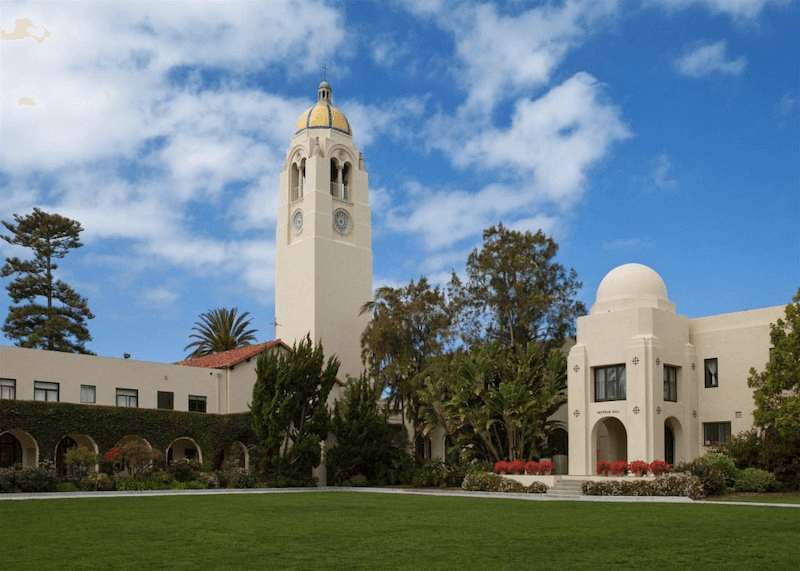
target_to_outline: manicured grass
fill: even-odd
[[[795,568],[800,535],[800,510],[790,508],[687,504],[550,502],[479,498],[322,492],[282,494],[108,498],[13,501],[0,501],[0,521],[4,530],[0,566],[4,569],[40,568],[367,569],[530,569],[622,569],[635,568],[774,569]]]
[[[706,498],[713,501],[732,501],[739,502],[762,503],[773,503],[796,504],[800,504],[800,494],[733,494],[720,497]]]

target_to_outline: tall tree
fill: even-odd
[[[363,476],[369,485],[383,485],[399,483],[410,467],[411,458],[406,454],[399,433],[389,424],[388,409],[380,405],[379,398],[370,382],[364,375],[357,379],[350,379],[342,399],[335,402],[331,423],[331,433],[337,443],[327,456],[328,481],[337,485],[342,484],[355,476]]]
[[[551,347],[560,345],[566,337],[574,333],[575,318],[586,313],[584,304],[574,299],[581,286],[574,269],[567,270],[554,261],[558,248],[557,244],[540,230],[536,234],[511,230],[500,224],[483,231],[483,248],[474,250],[468,257],[465,284],[454,273],[449,288],[450,296],[458,312],[458,323],[465,345],[470,346],[479,341],[497,341],[506,346],[525,345],[531,341],[543,343]]]
[[[455,353],[449,362],[439,363],[436,372],[432,370],[419,394],[420,405],[419,414],[424,423],[422,432],[426,434],[441,425],[457,446],[475,458],[495,462],[499,460],[537,459],[546,452],[547,440],[555,424],[547,419],[567,400],[563,393],[566,386],[566,360],[559,350],[553,349],[546,354],[536,342],[508,347],[496,342],[475,345],[469,353]]]
[[[33,260],[23,260],[17,257],[8,257],[0,273],[1,277],[17,276],[7,286],[8,295],[16,306],[11,306],[3,328],[5,336],[15,341],[17,346],[76,353],[91,354],[84,344],[92,340],[85,321],[94,318],[87,301],[67,284],[55,278],[54,273],[58,268],[56,260],[63,258],[71,251],[82,246],[78,236],[83,229],[79,222],[35,208],[32,214],[24,216],[14,215],[15,222],[1,221],[11,235],[0,235],[7,243],[33,249],[34,255]]]
[[[321,464],[321,442],[327,438],[330,419],[327,401],[330,392],[334,385],[340,362],[333,356],[325,362],[322,346],[318,344],[314,346],[309,335],[289,352],[280,354],[264,352],[258,358],[251,410],[254,431],[259,441],[263,457],[263,471],[267,480],[280,486],[291,485],[306,485],[311,483],[311,469]]]
[[[406,414],[410,414],[412,422],[416,425],[416,393],[419,386],[418,374],[423,370],[428,359],[441,354],[451,334],[451,317],[444,295],[438,287],[432,288],[425,277],[421,277],[416,283],[413,279],[407,286],[399,288],[384,287],[377,289],[374,300],[363,305],[362,313],[370,313],[372,318],[362,335],[362,358],[378,394],[388,391],[388,401],[392,410],[401,412],[404,426]]]
[[[237,316],[237,308],[229,309],[221,308],[208,311],[200,315],[200,320],[196,322],[192,330],[196,331],[188,337],[195,340],[185,347],[183,351],[194,349],[186,358],[190,359],[247,346],[256,341],[256,329],[248,329],[251,324],[251,320],[247,318],[249,311]]]
[[[756,407],[754,414],[754,424],[760,429],[761,435],[762,456],[766,456],[766,465],[783,481],[794,488],[800,488],[800,288],[791,303],[785,307],[785,319],[780,319],[770,326],[770,338],[772,347],[769,361],[761,373],[751,367],[748,385],[755,389],[753,394]]]

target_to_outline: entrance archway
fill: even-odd
[[[665,420],[664,427],[664,461],[673,466],[676,461],[686,457],[686,453],[683,448],[685,440],[684,441],[682,426],[676,417],[669,417]]]
[[[20,463],[25,468],[34,468],[38,467],[39,451],[38,445],[33,437],[29,434],[23,431],[17,430],[12,430],[4,432],[0,436],[0,467],[10,467]]]
[[[186,437],[181,437],[172,442],[167,451],[167,465],[171,464],[175,460],[182,459],[198,461],[202,465],[203,461],[201,449],[193,439]]]
[[[592,432],[593,451],[592,468],[593,472],[596,462],[601,461],[612,462],[620,460],[627,461],[627,432],[623,424],[619,419],[612,417],[605,417],[597,422]]]
[[[68,469],[65,462],[65,454],[71,450],[83,450],[97,454],[98,448],[96,444],[92,438],[86,434],[74,433],[70,433],[62,438],[57,445],[55,454],[56,468],[59,475],[63,476],[67,473]],[[96,461],[77,470],[82,473],[84,470],[93,471],[97,469]]]
[[[555,428],[548,439],[548,444],[552,451],[554,468],[553,471],[554,474],[568,474],[568,434],[566,430],[562,428]]]
[[[22,448],[20,442],[13,434],[7,432],[0,435],[0,468],[8,468],[22,463]]]

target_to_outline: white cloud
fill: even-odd
[[[252,242],[246,233],[254,228],[262,231],[274,222],[277,203],[277,182],[287,141],[296,119],[312,99],[288,99],[239,85],[241,73],[278,65],[290,76],[308,72],[341,46],[345,35],[340,12],[316,0],[271,2],[268,10],[256,2],[195,2],[33,3],[4,5],[0,27],[6,30],[24,16],[51,32],[45,41],[2,41],[2,170],[7,177],[0,219],[41,205],[82,222],[84,243],[123,239],[129,268],[144,272],[164,261],[201,275],[216,266],[240,275],[243,282],[263,292],[273,287],[272,241]],[[215,73],[224,66],[225,73],[212,90],[202,90],[200,67]],[[208,220],[193,220],[188,213],[199,202],[211,213]],[[174,82],[174,70],[190,70],[182,81]],[[35,100],[36,107],[18,105],[21,96]],[[226,190],[231,184],[243,189],[234,196]],[[37,27],[32,38],[45,37]]]
[[[498,101],[509,98],[528,88],[533,88],[548,84],[553,71],[563,60],[570,48],[580,45],[598,20],[615,13],[617,2],[589,2],[581,0],[568,0],[561,5],[545,4],[513,16],[500,15],[493,4],[484,4],[460,10],[461,17],[454,16],[450,9],[440,16],[441,26],[452,29],[456,39],[456,50],[464,68],[464,74],[459,73],[459,79],[468,89],[466,107],[487,112],[494,108]]]
[[[666,154],[662,154],[654,159],[654,166],[652,174],[652,183],[655,189],[660,190],[673,190],[680,187],[680,182],[671,176],[672,166],[670,159]]]
[[[452,120],[441,120],[432,127],[431,144],[444,150],[458,166],[498,170],[506,176],[522,181],[531,192],[527,197],[529,201],[544,200],[555,201],[565,206],[574,203],[581,195],[588,170],[607,153],[612,142],[630,137],[630,132],[621,120],[619,108],[603,101],[602,86],[591,75],[581,72],[552,89],[537,100],[522,99],[518,101],[509,128],[488,127],[476,132],[464,126],[459,117]]]
[[[769,4],[781,6],[789,4],[795,0],[648,0],[650,4],[657,4],[671,10],[680,10],[697,5],[703,7],[713,14],[724,14],[736,19],[752,19],[760,15],[764,8]]]
[[[726,53],[727,45],[725,39],[712,43],[694,45],[681,57],[674,62],[677,70],[683,75],[696,78],[705,77],[714,74],[738,75],[745,71],[747,63],[746,57],[742,55],[735,59],[729,59]]]

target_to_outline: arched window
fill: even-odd
[[[351,176],[351,165],[348,161],[343,165],[342,172],[341,181],[342,185],[341,190],[342,190],[341,197],[345,200],[350,200]]]

